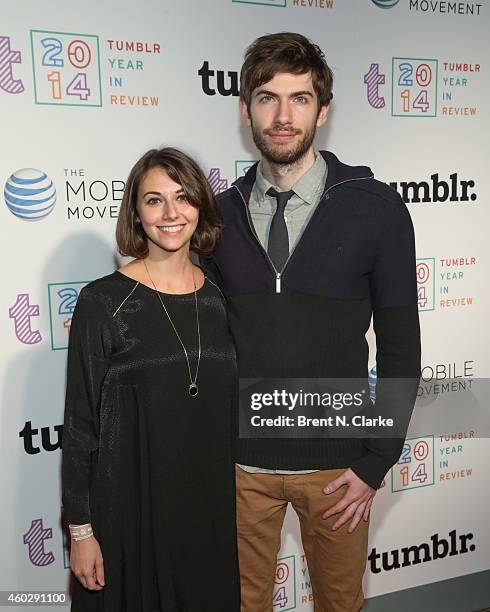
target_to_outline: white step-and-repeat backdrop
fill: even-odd
[[[216,193],[226,188],[258,157],[247,130],[240,126],[238,111],[238,75],[246,46],[264,32],[301,31],[321,46],[335,74],[334,98],[328,124],[318,136],[318,148],[329,148],[349,164],[370,164],[378,178],[392,184],[407,202],[416,228],[420,311],[423,336],[423,375],[417,410],[475,401],[472,385],[489,374],[488,302],[490,114],[489,44],[490,10],[486,3],[414,0],[227,0],[64,2],[26,0],[20,3],[4,3],[0,10],[0,161],[3,282],[0,287],[2,343],[1,469],[2,477],[0,520],[2,572],[0,590],[67,589],[68,559],[60,524],[60,460],[66,353],[71,317],[80,289],[89,281],[115,269],[114,229],[126,176],[133,162],[151,146],[178,145],[200,161]],[[388,474],[374,504],[365,590],[370,597],[490,568],[488,520],[488,445],[478,421],[470,416],[453,425],[442,418],[407,442],[399,463]],[[289,513],[277,571],[274,610],[312,610],[310,582],[294,515]],[[189,570],[189,582],[206,557],[206,550]],[[220,575],[216,575],[216,600],[220,600]]]

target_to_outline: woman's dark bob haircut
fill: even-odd
[[[199,210],[199,220],[190,244],[190,249],[199,254],[208,255],[213,252],[221,235],[222,225],[221,215],[216,200],[208,182],[202,171],[196,162],[180,150],[169,147],[159,149],[153,149],[144,154],[136,163],[129,174],[120,208],[116,229],[116,241],[120,255],[143,259],[148,253],[148,239],[138,218],[137,209],[137,200],[140,183],[149,170],[156,167],[164,170],[172,180],[181,186],[190,204]]]

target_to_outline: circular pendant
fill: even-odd
[[[198,387],[196,383],[191,383],[189,387],[189,394],[192,396],[196,396],[198,393]]]

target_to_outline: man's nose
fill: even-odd
[[[277,123],[284,125],[292,123],[292,111],[290,101],[289,99],[281,99],[278,104],[277,109],[276,119]]]

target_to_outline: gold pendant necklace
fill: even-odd
[[[195,375],[193,379],[192,375],[188,353],[179,333],[176,328],[152,278],[150,274],[145,260],[143,258],[143,262],[149,279],[155,290],[156,294],[167,317],[183,349],[186,359],[188,368],[190,383],[188,389],[189,394],[193,397],[198,395],[199,389],[198,390],[197,380],[201,356],[201,342],[198,305],[196,283],[195,284],[194,274],[192,274],[193,278],[195,303],[197,329],[198,341],[198,356]]]

